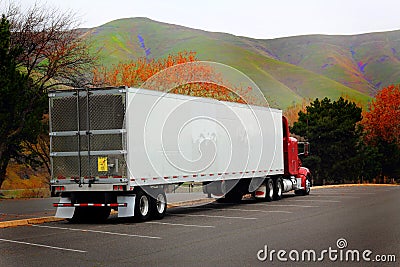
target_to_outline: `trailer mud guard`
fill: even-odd
[[[124,203],[128,204],[124,207],[119,207],[118,210],[118,216],[119,218],[124,217],[133,217],[134,215],[135,205],[135,201],[136,195],[129,195],[127,196],[117,196],[117,202],[120,203]]]
[[[73,206],[63,206],[61,205],[57,207],[57,208],[55,217],[60,218],[71,219],[73,216],[75,211],[75,207]],[[58,204],[71,203],[71,198],[69,197],[61,197]]]

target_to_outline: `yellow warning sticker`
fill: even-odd
[[[98,157],[98,172],[107,172],[108,170],[107,157]]]

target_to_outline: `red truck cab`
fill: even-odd
[[[286,117],[282,116],[283,136],[284,165],[284,170],[285,176],[293,176],[301,179],[301,186],[306,189],[302,192],[307,194],[309,193],[309,189],[311,185],[311,174],[308,168],[302,167],[302,164],[299,155],[303,154],[303,155],[307,156],[309,152],[309,147],[308,143],[303,143],[304,147],[304,151],[299,154],[298,147],[299,143],[297,139],[293,137],[290,137],[290,133],[289,128],[288,121]]]

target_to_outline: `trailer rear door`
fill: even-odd
[[[54,91],[49,93],[50,135],[50,153],[52,164],[52,178],[69,180],[80,184],[90,182],[100,183],[108,179],[126,177],[125,150],[125,129],[124,125],[125,105],[125,90],[120,88],[96,90],[80,89],[63,91]]]

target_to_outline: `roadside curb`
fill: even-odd
[[[183,207],[188,206],[196,205],[201,204],[205,204],[214,202],[216,200],[213,198],[202,198],[204,199],[199,199],[195,200],[187,201],[178,202],[167,204],[167,208]]]
[[[0,229],[3,228],[15,227],[22,226],[26,226],[36,224],[41,224],[51,222],[63,221],[66,219],[62,218],[57,218],[53,216],[48,216],[50,217],[41,217],[37,218],[21,219],[17,220],[7,221],[0,222]],[[200,204],[210,203],[215,199],[204,198],[206,199],[199,199],[195,200],[178,202],[167,204],[167,208],[172,208],[188,206]],[[119,212],[112,210],[111,215],[116,214]]]
[[[42,217],[36,218],[24,219],[9,221],[0,222],[0,228],[16,227],[20,226],[24,226],[36,224],[40,224],[48,222],[53,222],[65,220],[62,218],[57,218],[53,216],[48,216],[50,217]]]
[[[400,186],[397,184],[340,184],[338,185],[330,185],[316,186],[312,186],[311,189],[316,189],[333,188],[348,187],[365,186],[385,187],[387,187]]]

